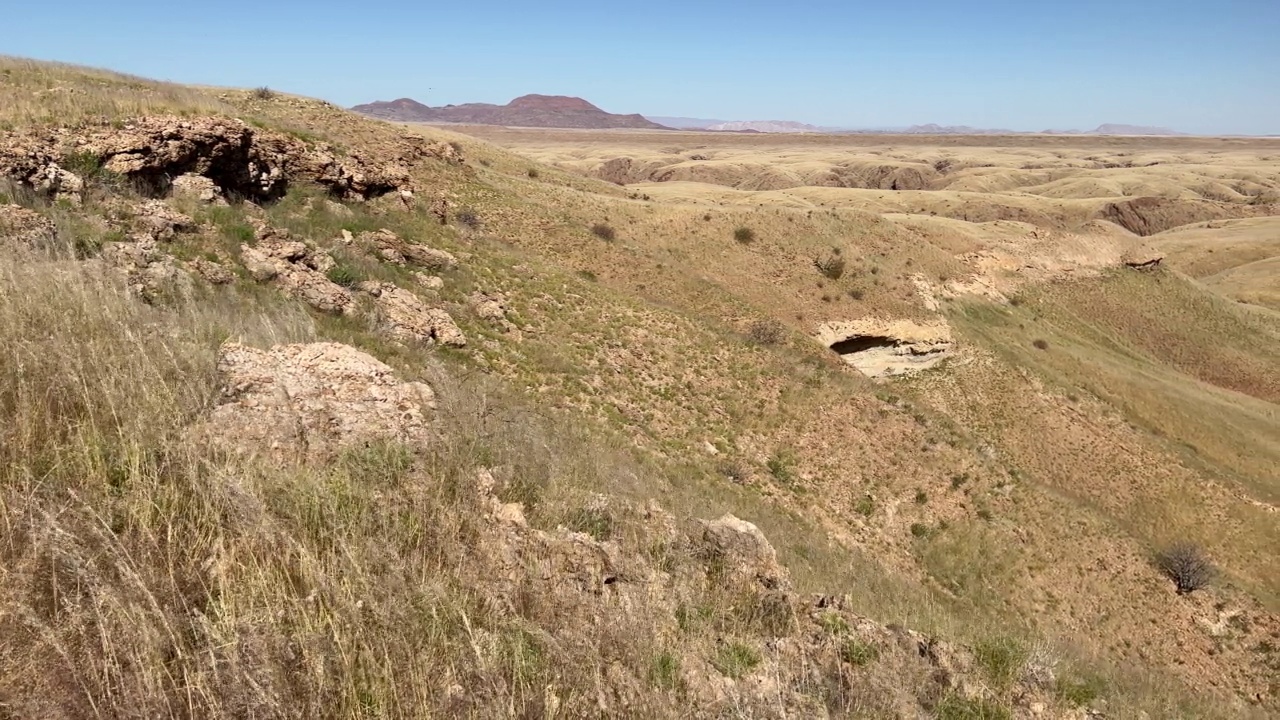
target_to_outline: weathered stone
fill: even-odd
[[[213,412],[204,429],[207,438],[241,452],[266,452],[281,458],[326,458],[343,448],[376,440],[391,440],[414,444],[429,443],[428,413],[434,408],[434,391],[424,383],[399,381],[391,368],[371,356],[348,346],[334,343],[279,345],[268,351],[232,343],[221,348],[218,368],[224,379],[222,403]]]

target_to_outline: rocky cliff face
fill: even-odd
[[[388,102],[376,102],[355,106],[353,110],[373,117],[404,122],[428,122],[516,126],[596,129],[615,128],[664,129],[662,125],[650,121],[637,114],[623,115],[609,113],[580,98],[531,94],[514,99],[506,105],[479,103],[431,107],[406,98]]]

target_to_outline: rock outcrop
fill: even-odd
[[[818,328],[817,339],[865,375],[876,378],[915,372],[933,367],[951,354],[953,343],[949,327],[941,321],[925,324],[904,320],[885,320],[877,318],[864,318],[859,320],[825,323]]]
[[[342,314],[351,311],[353,298],[348,290],[329,280],[326,274],[336,264],[331,256],[303,242],[291,239],[285,231],[260,225],[257,230],[258,243],[254,246],[241,245],[241,261],[252,277],[259,282],[269,282],[288,294],[323,312]]]
[[[176,297],[189,293],[193,287],[191,275],[177,265],[172,256],[162,250],[154,238],[142,236],[130,241],[109,243],[102,248],[102,259],[108,265],[123,273],[132,292],[145,301],[152,302],[165,297]]]
[[[382,229],[362,233],[355,238],[356,242],[367,247],[385,261],[398,265],[414,265],[436,272],[451,270],[457,266],[457,259],[450,253],[402,239],[390,230]]]
[[[286,133],[254,127],[238,119],[219,117],[185,118],[162,116],[139,118],[122,127],[34,130],[0,136],[0,174],[40,193],[77,201],[83,192],[85,179],[68,168],[83,168],[120,177],[158,196],[172,191],[215,204],[225,195],[260,200],[281,198],[292,181],[319,184],[336,197],[351,200],[366,200],[393,193],[414,193],[409,168],[426,157],[459,163],[456,150],[437,147],[420,138],[404,141],[393,156],[375,158],[344,154],[324,143],[310,143]]]
[[[283,459],[325,459],[344,448],[375,440],[391,440],[418,445],[430,442],[429,415],[434,406],[434,391],[425,383],[400,381],[390,367],[367,354],[345,345],[333,343],[279,345],[268,351],[233,343],[222,347],[217,368],[223,377],[222,402],[199,429],[203,437],[236,451],[271,455]]]
[[[17,246],[23,248],[39,247],[52,241],[57,235],[56,226],[45,217],[36,212],[17,205],[0,205],[0,246]]]
[[[370,282],[359,284],[359,289],[375,298],[375,310],[380,324],[386,333],[392,337],[404,341],[442,344],[451,347],[464,347],[467,342],[465,336],[447,312],[439,308],[429,308],[414,293],[389,283]]]

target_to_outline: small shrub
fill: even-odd
[[[750,244],[756,240],[755,231],[748,227],[740,227],[734,230],[733,236],[736,241],[741,244]]]
[[[703,217],[703,221],[709,222],[712,220],[712,216],[710,213],[706,213]]]
[[[273,90],[266,86],[262,86],[254,89],[251,94],[254,99],[263,100],[271,100],[277,95]]]
[[[993,518],[993,513],[989,509],[985,508],[980,508],[977,512],[977,516],[984,521],[991,521]]]
[[[649,671],[649,679],[651,684],[658,688],[666,690],[675,690],[681,686],[681,664],[679,658],[670,652],[664,651],[654,658]]]
[[[591,233],[602,240],[611,242],[616,239],[616,231],[612,226],[602,223],[596,223],[591,228]]]
[[[928,500],[928,496],[926,492],[920,489],[915,495],[914,499],[916,504],[921,505],[927,504]]]
[[[984,669],[991,680],[1000,687],[1007,687],[1020,676],[1027,657],[1027,651],[1021,643],[1009,638],[998,638],[977,643],[973,649],[974,657]]]
[[[455,140],[448,143],[451,149],[460,154],[464,152],[464,148],[461,143]]]
[[[615,520],[607,510],[602,508],[587,507],[580,509],[569,517],[565,524],[568,529],[589,535],[597,541],[604,542],[613,538],[615,531]]]
[[[859,288],[854,288],[847,291],[848,296],[855,301],[859,301],[863,300],[865,295],[865,291]]]
[[[527,171],[527,176],[531,179],[535,179],[539,178],[540,172],[535,168],[529,168]]]
[[[869,517],[874,513],[875,505],[873,498],[869,495],[865,495],[857,501],[854,508],[855,512],[864,517]]]
[[[456,212],[454,216],[457,222],[473,230],[478,229],[481,225],[481,221],[477,213],[472,208],[464,208]]]
[[[838,280],[844,275],[846,267],[846,260],[840,256],[833,254],[823,258],[814,258],[814,265],[822,275],[832,280]]]
[[[780,483],[788,486],[794,483],[795,479],[792,467],[794,460],[788,451],[777,451],[767,462],[767,466],[772,476]]]
[[[1079,707],[1087,706],[1102,696],[1106,689],[1106,681],[1096,676],[1088,676],[1083,678],[1059,678],[1055,683],[1055,694],[1066,703]]]
[[[327,271],[326,276],[331,282],[348,289],[354,287],[365,279],[362,274],[354,267],[345,263],[338,263]]]
[[[863,667],[877,660],[879,656],[879,651],[875,646],[855,639],[850,639],[843,644],[840,650],[840,656],[843,661],[857,667]]]
[[[726,645],[721,648],[712,662],[713,666],[724,675],[734,679],[738,679],[746,675],[758,666],[762,659],[761,654],[749,645],[737,642],[733,642]]]
[[[956,474],[951,477],[951,488],[954,490],[960,489],[969,479],[968,473],[963,473],[959,474]]]
[[[972,699],[956,694],[950,694],[943,699],[934,710],[937,720],[1008,720],[1012,717],[1010,711],[1006,708],[984,699]]]
[[[753,322],[748,331],[748,336],[751,341],[761,345],[775,345],[781,343],[785,336],[785,329],[780,323],[772,319],[761,319]]]
[[[1037,339],[1032,343],[1035,348],[1043,351],[1049,349],[1049,344],[1046,340],[1042,339]]]
[[[848,632],[849,626],[846,620],[841,616],[834,612],[826,612],[818,618],[819,625],[827,632],[834,635],[841,635]]]
[[[724,462],[720,467],[720,473],[733,483],[738,484],[745,484],[750,480],[751,476],[750,466],[744,462],[738,459],[731,459]]]
[[[1178,593],[1184,595],[1205,587],[1215,576],[1217,571],[1200,546],[1187,542],[1178,542],[1156,553],[1155,560],[1158,568],[1170,579],[1174,582]]]
[[[922,523],[913,523],[910,527],[910,532],[913,537],[920,538],[927,537],[930,533],[930,528],[926,525]]]

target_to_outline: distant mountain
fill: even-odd
[[[1086,134],[1105,135],[1158,135],[1162,136],[1185,135],[1183,133],[1166,128],[1123,124],[1112,124],[1108,123],[1102,125]]]
[[[1006,134],[1014,134],[1016,131],[1005,129],[994,129],[978,128],[967,126],[941,126],[932,123],[923,125],[914,125],[900,131],[905,134],[948,134],[971,135]]]
[[[825,129],[815,126],[792,121],[735,121],[715,124],[704,128],[709,131],[730,132],[790,133],[807,132],[825,132]]]
[[[385,102],[381,101],[356,106],[350,109],[356,112],[378,118],[402,122],[422,122],[495,125],[519,127],[585,128],[594,129],[615,128],[670,129],[636,114],[622,115],[609,113],[580,98],[531,94],[517,98],[505,105],[477,103],[431,107],[408,98]]]
[[[697,130],[705,129],[726,122],[722,120],[681,117],[649,116],[646,114],[645,118],[650,121],[674,129]]]

